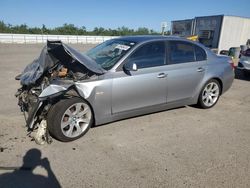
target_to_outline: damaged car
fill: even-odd
[[[230,58],[216,55],[208,49],[198,43],[177,37],[151,36],[132,36],[113,39],[105,42],[84,53],[78,51],[60,41],[48,41],[38,58],[26,67],[22,73],[15,78],[21,82],[21,87],[16,94],[20,108],[24,114],[27,125],[29,131],[34,133],[34,137],[37,143],[42,144],[51,140],[50,135],[58,140],[66,142],[75,140],[84,135],[91,127],[126,118],[159,111],[186,105],[198,104],[203,108],[211,108],[216,104],[220,96],[230,88],[234,78],[234,72],[229,63]]]

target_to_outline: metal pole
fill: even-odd
[[[167,22],[162,22],[161,25],[162,30],[162,34],[163,36],[165,32],[165,28],[167,28]]]
[[[164,35],[164,34],[165,30],[164,32],[165,28],[166,27],[162,27],[162,35]]]

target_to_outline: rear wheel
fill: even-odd
[[[208,81],[203,88],[199,96],[198,103],[198,104],[200,107],[205,109],[213,107],[217,102],[220,96],[221,91],[221,87],[218,81],[214,79],[213,79],[209,81]]]
[[[87,102],[77,97],[73,97],[75,98],[65,99],[60,101],[53,106],[49,112],[48,115],[47,121],[50,134],[58,140],[66,142],[75,140],[79,138],[85,134],[93,124],[93,115],[90,107]]]

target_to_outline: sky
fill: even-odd
[[[95,27],[114,28],[125,26],[134,29],[141,27],[146,27],[158,31],[160,30],[161,22],[166,21],[170,27],[171,21],[176,20],[193,18],[197,16],[218,15],[232,15],[237,16],[250,17],[250,0],[209,0],[205,1],[199,0],[175,0],[171,1],[163,0],[105,0],[28,0],[0,0],[0,20],[13,25],[22,24],[26,24],[31,27],[37,26],[40,27],[44,24],[50,28],[60,26],[66,23],[73,24],[79,27],[84,26],[89,30],[91,30]]]

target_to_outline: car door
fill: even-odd
[[[130,67],[135,63],[137,67],[137,71],[129,70],[119,71],[114,74],[112,86],[112,113],[119,113],[123,112],[166,103],[167,84],[166,83],[166,73],[162,67],[166,64],[165,51],[165,41],[159,41],[157,42],[150,42],[142,45],[135,50],[125,61],[124,66]]]
[[[167,76],[168,82],[168,86],[167,101],[168,103],[191,98],[198,91],[196,91],[204,76],[206,68],[206,54],[204,50],[200,47],[190,42],[182,41],[169,41],[167,47],[168,45],[168,63],[167,67],[168,67],[167,71],[168,77]]]

